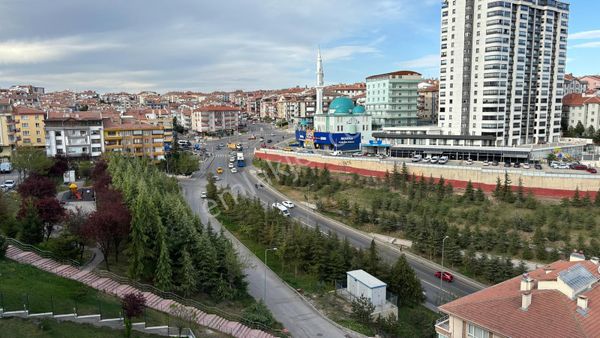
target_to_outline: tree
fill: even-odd
[[[21,229],[19,235],[20,240],[28,244],[36,244],[41,242],[44,237],[44,228],[43,223],[38,213],[35,202],[31,197],[22,202],[18,215],[18,217]]]
[[[140,293],[128,293],[123,297],[122,302],[122,308],[124,317],[125,327],[125,334],[127,338],[131,337],[132,325],[132,318],[142,315],[144,311],[145,307],[146,300],[144,296]]]
[[[420,304],[423,300],[423,296],[421,284],[414,271],[409,265],[403,253],[397,260],[390,270],[388,279],[387,279],[389,290],[397,294],[398,298],[399,306],[406,304]]]
[[[0,260],[4,258],[7,250],[8,246],[6,239],[6,237],[2,234],[0,232]]]
[[[24,173],[27,174],[34,173],[40,175],[45,175],[53,164],[52,159],[48,158],[44,149],[37,148],[29,146],[22,147],[17,147],[13,154],[12,161],[14,168],[18,170],[20,175]]]
[[[270,327],[276,322],[267,306],[262,302],[264,301],[260,300],[252,304],[246,308],[242,312],[242,322],[250,327],[259,328],[262,326]]]
[[[582,123],[583,122],[579,121],[576,126],[574,130],[575,134],[576,137],[580,137],[583,136],[584,132],[585,132],[585,128]]]
[[[218,190],[215,183],[215,179],[214,176],[210,175],[209,174],[206,187],[207,197],[207,198],[211,200],[216,201],[218,200]]]
[[[471,181],[470,179],[467,183],[463,197],[464,200],[469,201],[471,202],[475,200],[475,196],[473,186]]]
[[[38,212],[38,214],[43,223],[45,224],[46,239],[47,241],[50,237],[54,228],[54,225],[63,219],[65,215],[65,211],[56,198],[52,197],[48,197],[36,201],[36,205]]]
[[[495,188],[493,192],[493,196],[497,199],[501,199],[502,197],[502,185],[500,177],[498,176],[496,181],[496,185]]]
[[[377,252],[377,249],[376,244],[374,239],[372,239],[369,249],[367,253],[367,264],[366,268],[368,272],[374,275],[377,275],[379,271],[380,258]]]
[[[168,291],[171,287],[171,282],[172,274],[170,257],[164,232],[164,226],[160,225],[158,228],[157,241],[159,253],[155,274],[155,283],[158,288],[162,290]]]
[[[373,322],[371,316],[375,309],[375,307],[367,297],[361,296],[361,297],[353,300],[351,305],[352,311],[352,317],[359,322],[365,324],[369,324]]]
[[[187,324],[191,329],[193,323],[195,323],[198,317],[198,313],[196,309],[192,307],[184,306],[177,303],[173,303],[169,308],[169,312],[174,318],[174,326],[178,329],[178,333],[177,337],[182,337],[183,330]]]
[[[35,174],[32,174],[25,179],[18,187],[17,190],[22,198],[27,199],[25,198],[33,197],[39,199],[56,196],[56,187],[54,182],[50,179],[46,177]]]
[[[52,177],[62,178],[63,174],[69,169],[69,166],[67,158],[63,156],[56,156],[53,161],[53,165],[49,168],[48,173],[49,176]]]

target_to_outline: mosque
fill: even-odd
[[[317,82],[316,89],[317,93],[316,112],[314,116],[314,129],[296,130],[296,139],[300,145],[306,148],[311,148],[338,151],[356,151],[360,150],[361,143],[367,143],[371,137],[371,126],[372,122],[371,115],[366,114],[364,106],[356,105],[349,97],[340,97],[336,98],[330,103],[327,113],[323,113],[322,109],[323,93],[323,71],[321,55],[319,50],[317,57]]]

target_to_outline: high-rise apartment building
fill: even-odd
[[[418,111],[418,85],[422,80],[421,74],[411,71],[397,71],[394,72],[370,76],[366,78],[366,110],[372,116],[373,126],[373,130],[380,130],[385,127],[416,126],[418,117],[417,115]]]
[[[547,0],[445,0],[442,5],[439,127],[448,135],[469,135],[494,137],[496,146],[506,146],[559,141],[560,127],[567,44],[569,5],[563,1]]]

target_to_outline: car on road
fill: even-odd
[[[597,173],[597,170],[595,168],[591,168],[589,167],[585,170],[590,173],[595,174]]]
[[[283,216],[288,217],[290,216],[289,210],[283,204],[279,203],[273,203],[272,206],[273,209],[279,210],[279,211]]]
[[[235,166],[233,162],[230,162],[228,165],[229,168],[234,168],[234,166]]]
[[[229,163],[230,162],[232,163],[236,161],[236,158],[234,157],[230,157],[229,159]]]
[[[286,200],[287,201],[282,201],[281,204],[285,206],[287,208],[294,208],[294,204],[290,201]]]
[[[222,167],[218,167],[216,170],[217,174],[221,174],[223,173],[223,169]]]
[[[271,139],[267,139],[267,143],[269,144],[273,142],[272,141]]]
[[[16,182],[13,180],[5,180],[3,184],[2,185],[3,190],[6,191],[14,189],[16,185]]]
[[[237,173],[238,172],[237,168],[233,167],[232,169],[231,167],[231,173]]]
[[[282,148],[284,151],[287,151],[290,152],[294,150],[290,147],[286,147]]]
[[[587,170],[588,168],[587,166],[582,164],[575,163],[570,165],[570,169],[577,170]]]
[[[534,166],[535,169],[538,170],[542,170],[542,165],[538,163],[535,163]]]
[[[201,194],[201,198],[203,198],[203,199],[207,198],[207,193],[204,191],[202,191]]]
[[[445,271],[442,273],[441,271],[437,271],[434,275],[435,275],[435,277],[439,279],[440,278],[444,281],[448,282],[452,282],[454,277],[453,276],[452,274],[446,271]]]
[[[252,135],[248,137],[248,140],[256,140],[256,136],[254,135]]]
[[[270,136],[275,136],[275,133],[271,133]]]

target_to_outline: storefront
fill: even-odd
[[[296,130],[296,139],[301,147],[336,151],[334,150],[343,151],[356,151],[360,149],[361,133],[356,133],[352,134],[342,133],[315,132],[311,130]]]

